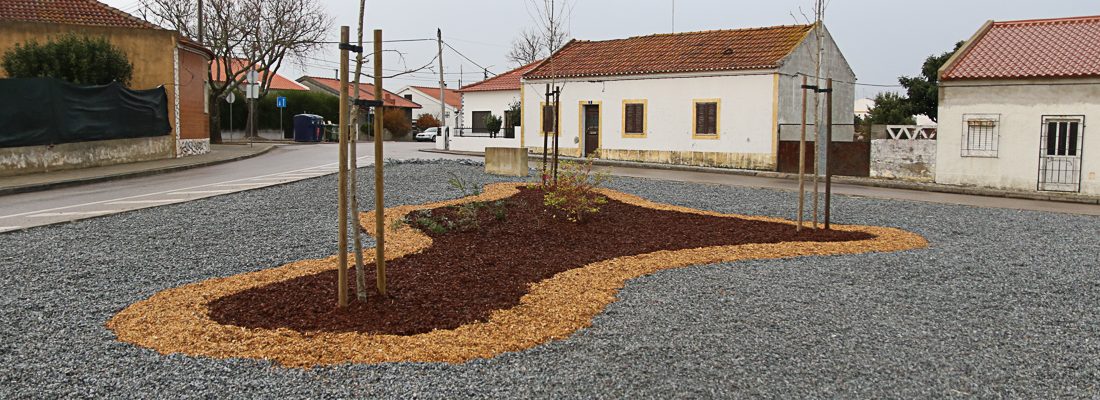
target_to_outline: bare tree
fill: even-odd
[[[213,70],[221,71],[224,78],[219,82],[213,72],[208,73],[211,104],[215,104],[245,80],[248,70],[258,70],[260,82],[260,97],[266,96],[269,91],[272,78],[286,61],[299,60],[320,48],[327,32],[331,29],[331,21],[318,0],[277,1],[251,0],[204,0],[204,45],[215,54]],[[148,16],[155,22],[167,28],[176,30],[188,37],[198,37],[197,0],[140,0]],[[220,108],[215,106],[210,110],[211,142],[221,142],[220,121]]]
[[[513,40],[511,48],[507,56],[510,61],[518,65],[526,65],[546,57],[554,52],[570,40],[570,36],[567,30],[563,29],[559,21],[558,26],[555,32],[553,40],[550,40],[549,33],[536,28],[532,28],[526,29],[520,33],[520,36]]]
[[[569,36],[566,29],[575,3],[568,0],[529,0],[525,5],[536,26],[536,30],[540,37],[544,38],[542,43],[547,55],[551,55],[566,44]],[[551,97],[547,92],[547,103],[552,103],[553,118],[555,127],[553,134],[552,170],[553,182],[556,186],[557,181],[558,153],[559,148],[560,124],[558,120],[560,105],[558,101],[564,82],[559,87],[557,77],[557,63],[552,59],[548,59],[543,67],[549,69],[551,93],[558,93]],[[546,185],[547,170],[546,172],[548,138],[544,135],[542,169],[543,185]],[[578,136],[582,137],[582,132],[578,132]]]

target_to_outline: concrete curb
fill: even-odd
[[[1025,192],[972,187],[956,186],[938,184],[840,176],[833,176],[833,182],[844,184],[883,188],[978,196],[1086,204],[1100,204],[1100,197],[1077,195],[1064,195],[1053,193]],[[793,180],[797,179],[797,174],[768,171],[757,171],[665,164],[596,159],[592,164],[602,166],[615,166],[636,168],[723,174]],[[484,157],[483,152],[451,151],[435,149],[420,149],[421,152]],[[559,156],[560,159],[571,160],[581,160],[575,157]]]
[[[44,183],[0,188],[0,196],[48,190],[124,179],[130,178],[156,175],[215,165],[252,158],[268,153],[278,146],[270,145],[264,149],[254,152],[230,158],[213,160],[200,163],[179,165],[106,175]]]

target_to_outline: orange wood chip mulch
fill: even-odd
[[[295,262],[277,268],[204,281],[163,291],[122,311],[106,324],[123,341],[165,352],[220,358],[235,357],[269,359],[286,366],[301,367],[346,363],[415,362],[461,362],[526,349],[545,342],[566,337],[591,323],[592,318],[615,300],[615,293],[630,279],[667,269],[740,260],[897,251],[927,247],[927,242],[919,235],[893,228],[858,226],[834,226],[836,233],[783,238],[758,234],[724,243],[696,234],[693,240],[703,240],[695,247],[652,245],[648,247],[625,241],[618,247],[636,245],[636,255],[610,257],[608,252],[568,259],[578,265],[547,270],[503,283],[500,290],[510,293],[461,313],[437,313],[414,321],[356,324],[363,316],[380,311],[366,307],[337,322],[317,324],[335,314],[327,310],[285,308],[283,318],[272,321],[269,315],[249,313],[249,308],[268,301],[294,287],[313,288],[336,268],[336,257]],[[432,253],[433,237],[398,221],[414,211],[435,209],[471,201],[492,201],[520,196],[520,184],[497,184],[488,186],[482,195],[424,205],[386,208],[387,236],[386,258],[392,262],[421,259],[420,267]],[[714,216],[740,223],[736,227],[757,229],[778,224],[793,232],[793,224],[783,219],[722,214],[650,202],[636,196],[603,190],[617,211],[628,212],[624,205],[649,209],[650,216],[677,213],[698,224]],[[360,215],[361,226],[373,227],[373,212]],[[381,310],[399,315],[433,310],[397,309]],[[437,311],[473,300],[457,297],[452,305],[441,305]],[[369,266],[373,261],[373,252],[364,252]],[[312,313],[312,317],[286,318],[291,315]],[[235,320],[232,313],[242,313],[243,317]],[[441,248],[448,238],[440,237]],[[433,296],[427,289],[421,296]]]

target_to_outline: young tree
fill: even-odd
[[[568,32],[560,23],[554,34],[553,41],[549,36],[549,32],[531,28],[523,30],[517,38],[513,40],[510,51],[507,55],[508,60],[520,66],[529,64],[546,57],[558,49],[570,40],[570,36]]]
[[[32,39],[13,48],[4,54],[0,63],[10,78],[50,77],[81,85],[101,85],[117,81],[125,85],[130,83],[133,67],[124,53],[102,37],[80,36],[66,34],[42,44]]]
[[[285,61],[301,59],[319,48],[331,27],[331,21],[318,0],[279,1],[251,0],[203,0],[204,45],[215,54],[214,69],[222,71],[225,78],[223,82],[216,82],[217,77],[210,73],[208,77],[212,102],[220,101],[235,87],[243,83],[249,70],[260,71],[260,97],[265,97],[270,88],[271,79],[279,70]],[[198,37],[198,5],[196,0],[141,0],[147,14],[156,22],[189,37]],[[221,142],[221,136],[218,122],[220,118],[219,107],[213,107],[211,114],[211,142]]]
[[[939,55],[931,55],[925,61],[922,67],[920,76],[912,77],[903,76],[899,78],[899,83],[907,89],[908,101],[912,114],[924,114],[934,121],[938,120],[938,71],[965,42],[958,42],[952,51],[946,52]]]

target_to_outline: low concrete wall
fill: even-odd
[[[487,147],[485,150],[485,173],[509,176],[524,177],[528,175],[529,167],[527,149],[518,147],[509,148],[501,147]]]
[[[520,140],[518,137],[509,139],[505,138],[471,137],[457,137],[452,135],[450,138],[450,150],[454,151],[485,152],[485,148],[494,147],[520,147]],[[443,136],[438,136],[435,141],[435,147],[438,149],[444,149]]]
[[[927,182],[935,181],[935,165],[937,146],[937,142],[933,140],[873,139],[871,143],[871,165],[870,176],[874,177]]]
[[[83,168],[171,158],[175,155],[175,144],[171,135],[145,138],[108,140],[61,144],[49,146],[34,146],[7,148],[0,149],[0,176],[10,176],[70,169]]]

